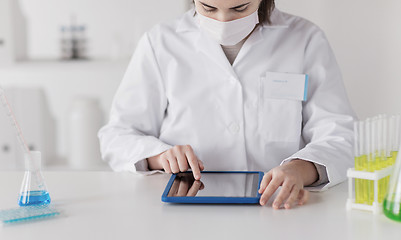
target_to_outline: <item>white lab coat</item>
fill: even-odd
[[[109,122],[99,132],[102,156],[115,171],[148,171],[146,158],[159,154],[175,145],[191,145],[196,155],[204,162],[205,170],[250,170],[267,171],[287,161],[298,158],[310,161],[323,167],[330,184],[320,185],[321,189],[345,180],[347,168],[352,166],[353,112],[348,101],[339,68],[324,33],[315,25],[304,19],[281,12],[276,9],[271,16],[272,24],[264,23],[258,26],[246,41],[232,65],[228,61],[220,45],[200,30],[194,10],[188,12],[173,22],[157,25],[141,38],[112,104]],[[308,100],[304,102],[266,96],[263,88],[266,72],[309,74]]]

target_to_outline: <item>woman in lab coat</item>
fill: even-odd
[[[191,168],[196,179],[201,179],[200,170],[257,170],[266,172],[260,188],[262,195],[260,202],[263,206],[278,188],[282,186],[272,205],[276,209],[283,205],[287,209],[298,203],[302,204],[309,198],[305,187],[321,190],[345,180],[346,169],[352,165],[352,133],[353,112],[348,101],[338,66],[324,33],[315,25],[304,19],[281,12],[274,7],[274,0],[195,0],[195,8],[174,21],[158,25],[143,35],[139,43],[114,99],[108,124],[99,131],[102,156],[115,171],[128,171],[149,173],[162,170],[168,173],[176,173]]]

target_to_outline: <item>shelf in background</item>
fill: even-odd
[[[5,88],[43,88],[50,113],[54,117],[56,124],[55,137],[56,135],[56,148],[57,158],[62,159],[66,159],[68,155],[68,118],[71,105],[75,98],[80,96],[84,96],[98,99],[105,119],[107,120],[113,98],[116,91],[123,77],[130,59],[125,59],[113,61],[105,59],[97,59],[93,60],[81,60],[73,61],[51,60],[20,61],[8,66],[4,66],[0,67],[0,84]],[[51,168],[59,169],[68,169],[68,165],[63,165],[60,161],[60,165],[56,165]]]

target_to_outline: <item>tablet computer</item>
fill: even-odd
[[[195,180],[191,171],[172,175],[166,187],[162,196],[162,202],[181,203],[227,203],[250,204],[258,204],[261,195],[258,192],[259,187],[264,174],[263,172],[249,171],[205,171],[201,172],[201,180]]]

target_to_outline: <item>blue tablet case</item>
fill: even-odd
[[[212,204],[255,204],[259,203],[259,200],[261,196],[258,192],[254,197],[213,197],[200,196],[190,197],[169,197],[167,196],[174,181],[178,174],[173,174],[170,179],[163,193],[162,198],[162,202],[177,203],[194,203],[207,204],[205,203]],[[229,173],[237,173],[242,174],[253,173],[257,173],[259,176],[257,189],[259,189],[261,181],[264,175],[264,172],[254,171],[204,171],[200,173],[222,173],[220,174]]]

